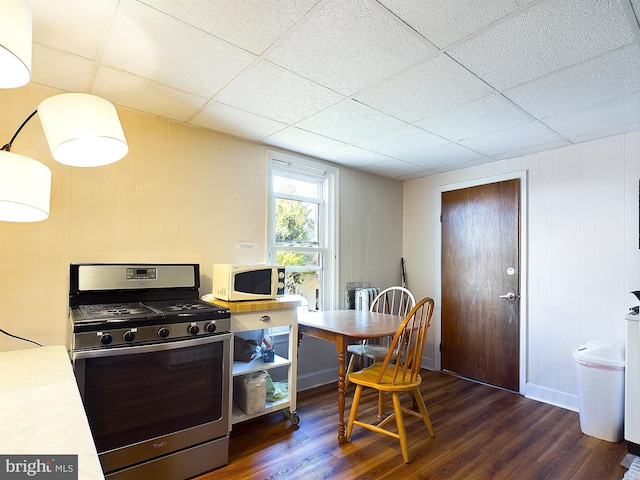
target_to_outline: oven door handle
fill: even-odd
[[[143,345],[125,345],[121,347],[115,347],[100,349],[74,350],[72,353],[72,359],[95,358],[147,353],[177,349],[203,345],[210,343],[220,342],[225,340],[230,341],[232,333],[223,333],[221,334],[211,335],[193,338],[155,343]]]

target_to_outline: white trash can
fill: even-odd
[[[577,370],[580,426],[583,433],[606,441],[617,442],[623,439],[624,410],[625,345],[623,339],[604,339],[588,341],[576,348],[573,352]]]

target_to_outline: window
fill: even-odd
[[[286,267],[285,282],[287,293],[301,295],[306,298],[310,310],[323,310],[330,309],[335,300],[335,263],[336,213],[335,186],[338,170],[320,163],[275,152],[269,152],[270,179],[269,226],[268,230],[269,255],[270,261]]]

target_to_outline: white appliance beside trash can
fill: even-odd
[[[637,445],[640,444],[640,339],[640,330],[639,319],[640,315],[636,314],[629,314],[625,317],[627,325],[626,371],[625,386],[625,439]]]
[[[578,377],[578,387],[580,426],[583,433],[606,441],[617,442],[623,439],[624,419],[625,353],[625,344],[623,339],[603,339],[588,341],[578,347],[573,351]]]

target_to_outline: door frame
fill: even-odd
[[[520,328],[519,391],[520,395],[525,395],[527,379],[528,325],[528,267],[527,206],[527,171],[519,171],[499,175],[479,178],[467,181],[437,186],[435,190],[435,207],[436,211],[435,220],[435,256],[436,260],[435,267],[435,283],[436,305],[442,305],[441,265],[442,235],[440,217],[442,209],[442,193],[449,191],[515,179],[520,179],[520,208],[519,212],[520,228],[520,257],[519,261],[520,283],[520,299],[519,316]],[[442,340],[441,314],[436,316],[435,321],[435,346],[434,367],[436,371],[441,371],[441,354],[439,346]]]

